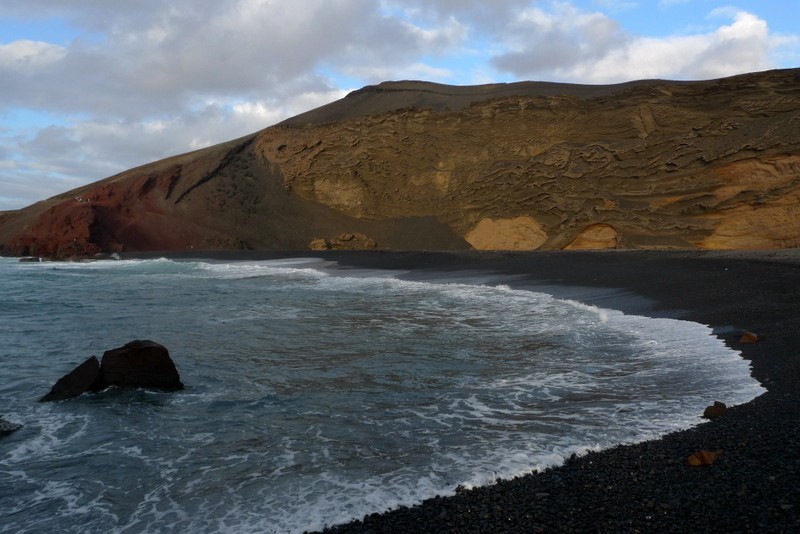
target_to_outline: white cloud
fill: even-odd
[[[56,177],[46,174],[33,176],[26,180],[21,179],[18,172],[11,173],[11,169],[0,168],[0,211],[16,209],[61,192],[80,186],[84,182],[80,182],[71,184],[60,177]]]
[[[281,120],[308,110],[313,109],[342,98],[357,87],[351,88],[341,88],[315,92],[311,91],[299,94],[290,100],[286,101],[284,106],[280,108],[281,111],[279,119]]]
[[[512,51],[499,55],[494,61],[497,67],[521,77],[533,77],[592,83],[608,83],[647,78],[705,79],[767,69],[774,66],[773,55],[778,48],[791,40],[771,34],[766,22],[755,15],[742,11],[714,11],[715,17],[726,15],[734,19],[729,24],[723,25],[708,33],[652,38],[625,34],[614,21],[601,14],[581,12],[570,6],[563,6],[551,14],[536,9],[525,13],[518,21]]]
[[[554,10],[550,11],[535,8],[523,11],[509,27],[506,41],[509,51],[497,55],[493,62],[501,70],[511,72],[521,77],[525,75],[539,73],[559,73],[585,63],[590,63],[600,60],[607,51],[624,47],[628,38],[622,32],[618,22],[602,14],[582,11],[569,4],[556,4]]]
[[[301,92],[331,89],[314,71],[323,61],[345,64],[364,61],[402,64],[413,61],[427,46],[446,47],[448,41],[456,38],[457,27],[423,30],[400,20],[387,20],[378,16],[377,3],[367,0],[297,0],[291,3],[242,0],[219,2],[177,0],[168,4],[145,3],[152,9],[146,16],[140,13],[127,19],[98,6],[97,19],[90,18],[89,7],[97,7],[93,2],[72,2],[76,7],[85,8],[72,14],[76,23],[88,28],[97,28],[104,13],[111,16],[102,40],[75,40],[56,57],[52,48],[28,51],[50,61],[45,71],[25,70],[10,87],[0,86],[0,104],[61,111],[116,115],[131,119],[141,115],[173,112],[193,96],[212,95],[285,98]],[[8,64],[0,63],[0,79],[10,75]],[[21,55],[22,45],[14,45],[14,58]]]
[[[64,117],[31,137],[5,132],[0,138],[0,151],[12,153],[19,166],[8,171],[2,185],[4,191],[35,191],[23,185],[35,180],[52,186],[58,177],[87,183],[135,165],[184,151],[235,138],[344,96],[346,89],[338,87],[329,73],[352,74],[368,83],[383,81],[376,76],[395,77],[400,73],[425,77],[446,75],[445,71],[427,65],[420,56],[445,53],[465,38],[465,26],[453,17],[440,25],[420,26],[402,18],[384,16],[379,3],[372,0],[296,0],[288,3],[263,0],[175,0],[169,3],[152,0],[134,0],[120,4],[96,0],[4,0],[2,16],[33,17],[63,17],[77,32],[87,35],[62,46],[31,40],[0,44],[0,115],[21,107]],[[64,187],[58,187],[47,194],[57,194]],[[322,65],[328,74],[317,72]]]
[[[255,118],[263,124],[270,124],[278,121],[282,116],[281,111],[267,105],[262,102],[241,102],[233,106],[233,112],[235,116],[241,117],[245,117],[249,119]]]
[[[287,118],[345,96],[348,91],[338,90],[302,93],[283,100],[250,101],[226,99],[209,99],[174,114],[129,121],[111,118],[74,121],[65,125],[54,125],[41,129],[30,139],[14,137],[4,130],[5,136],[0,138],[0,146],[5,145],[6,151],[0,150],[0,210],[16,208],[145,163],[240,137]],[[15,160],[8,155],[12,152],[17,155]]]
[[[66,51],[63,47],[44,42],[27,40],[18,40],[7,44],[0,44],[0,70],[5,70],[9,72],[18,71],[38,71],[62,59],[66,55]]]

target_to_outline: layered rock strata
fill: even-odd
[[[59,257],[84,256],[100,252],[205,249],[298,249],[331,248],[531,250],[543,249],[648,248],[757,249],[800,247],[800,69],[757,73],[704,82],[641,81],[611,86],[586,86],[527,82],[474,87],[453,87],[417,82],[391,82],[365,88],[338,101],[241,139],[146,165],[16,211],[0,213],[0,245],[5,254]]]

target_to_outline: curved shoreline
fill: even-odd
[[[415,507],[370,515],[362,520],[328,529],[332,532],[572,532],[695,531],[716,532],[797,531],[800,527],[800,504],[796,504],[796,489],[800,480],[800,439],[796,435],[800,420],[800,250],[781,252],[704,253],[700,252],[600,252],[419,255],[416,267],[438,270],[482,269],[520,277],[514,286],[541,289],[543,284],[558,295],[565,287],[604,288],[593,295],[589,290],[576,299],[632,313],[684,319],[711,325],[718,336],[752,363],[753,375],[768,391],[748,404],[732,407],[724,417],[653,441],[615,447],[568,461],[565,465],[534,474],[461,493],[453,497],[431,499]],[[724,451],[713,467],[688,467],[686,457],[701,449]],[[742,330],[752,330],[766,337],[762,343],[746,345],[737,342]],[[365,257],[341,257],[336,260],[345,265],[379,267]],[[401,268],[415,257],[409,253],[403,261],[392,260],[392,268]]]
[[[563,466],[445,497],[432,498],[416,506],[368,516],[361,520],[330,528],[329,532],[742,532],[792,532],[800,530],[800,509],[795,492],[800,483],[800,304],[800,250],[735,252],[643,251],[508,253],[389,253],[375,252],[275,253],[271,252],[168,254],[173,257],[215,257],[227,259],[270,259],[314,256],[338,262],[340,268],[375,268],[407,271],[407,277],[424,277],[426,273],[487,272],[512,277],[511,287],[533,289],[629,313],[684,319],[712,326],[717,336],[751,363],[753,375],[768,391],[749,403],[732,407],[724,417],[652,441],[620,446],[567,461]],[[724,451],[711,467],[688,467],[686,458],[701,449]],[[761,343],[747,345],[737,342],[745,329],[765,336]]]

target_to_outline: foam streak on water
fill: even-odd
[[[454,491],[457,485],[476,486],[556,464],[571,454],[649,438],[694,424],[710,398],[744,403],[762,392],[738,354],[726,348],[706,326],[677,320],[638,317],[504,286],[406,281],[385,272],[330,272],[320,260],[295,260],[246,263],[175,262],[163,260],[65,264],[26,264],[0,259],[0,413],[25,428],[0,441],[0,531],[138,532],[142,531],[301,532]],[[153,339],[169,347],[188,389],[178,393],[111,390],[58,403],[37,404],[55,380],[88,356],[139,338]]]

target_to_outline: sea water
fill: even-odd
[[[717,398],[733,404],[748,401],[762,392],[744,360],[699,323],[630,315],[499,284],[429,278],[423,283],[388,271],[343,271],[312,259],[223,263],[158,260],[81,263],[22,263],[0,258],[0,416],[25,426],[0,441],[0,531],[5,532],[303,532],[454,492],[456,488],[483,485],[561,463],[568,455],[651,438],[696,424],[707,403]],[[151,339],[168,347],[187,388],[179,392],[111,389],[56,403],[37,403],[57,379],[88,357],[135,339]]]

